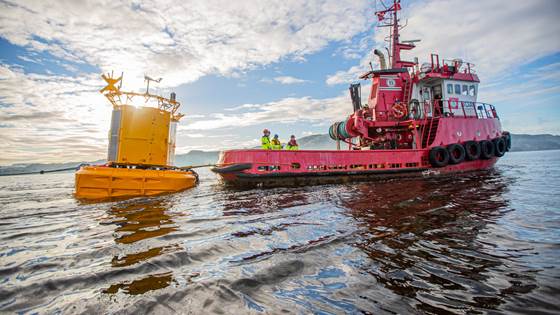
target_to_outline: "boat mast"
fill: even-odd
[[[398,18],[398,12],[401,8],[400,0],[393,0],[393,5],[390,7],[384,10],[376,12],[379,22],[384,22],[386,13],[392,13],[391,21],[384,24],[380,25],[380,27],[391,27],[390,32],[390,38],[389,42],[391,55],[390,58],[391,69],[397,69],[411,67],[415,65],[415,62],[403,61],[401,60],[400,51],[403,50],[410,50],[415,48],[414,41],[409,41],[402,44],[399,39],[400,37],[399,30],[400,32],[400,26]]]
[[[391,9],[393,10],[393,17],[392,26],[393,28],[391,41],[392,47],[392,55],[391,62],[392,68],[397,68],[397,65],[400,61],[400,49],[398,48],[399,40],[399,31],[398,16],[397,12],[400,8],[400,0],[394,0],[394,3]]]

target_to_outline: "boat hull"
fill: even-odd
[[[214,170],[225,184],[242,187],[264,187],[312,185],[320,184],[343,183],[353,181],[364,181],[402,177],[424,177],[491,169],[498,160],[497,156],[486,160],[465,161],[461,163],[438,168],[432,167],[427,160],[428,150],[378,150],[356,151],[288,151],[252,150],[229,150],[221,153],[219,162],[222,166]],[[231,168],[235,165],[252,165],[240,171],[224,172],[220,170]]]
[[[121,198],[141,196],[149,196],[176,192],[193,187],[197,184],[198,180],[196,174],[190,171],[172,170],[135,169],[131,168],[118,168],[103,166],[82,166],[75,174],[75,197],[79,199],[98,199]]]

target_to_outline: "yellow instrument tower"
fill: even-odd
[[[145,93],[129,92],[121,91],[122,81],[122,75],[116,78],[108,74],[102,74],[103,79],[108,83],[100,92],[106,97],[113,106],[113,110],[109,135],[109,142],[107,164],[100,166],[83,166],[76,172],[75,181],[75,197],[82,199],[100,199],[116,197],[146,196],[179,191],[195,186],[198,181],[197,174],[191,170],[174,167],[176,127],[178,122],[184,115],[177,113],[181,103],[176,101],[175,93],[171,93],[171,97],[167,98],[149,93],[149,85],[150,81],[158,82],[162,79],[155,80],[145,75],[147,86]],[[137,107],[134,102],[139,100],[143,103]]]

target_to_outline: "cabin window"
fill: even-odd
[[[461,93],[461,85],[459,84],[455,84],[454,86],[454,90],[455,94],[460,95]]]
[[[476,92],[476,88],[475,85],[470,85],[469,90],[469,95],[471,96],[475,96]]]
[[[462,85],[462,95],[468,95],[468,86],[466,85]]]
[[[453,84],[447,84],[447,94],[453,94]]]

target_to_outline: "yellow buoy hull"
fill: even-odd
[[[190,171],[172,170],[136,169],[130,168],[118,168],[103,166],[82,166],[75,174],[75,196],[80,199],[98,199],[141,196],[148,196],[176,192],[193,187],[197,184],[197,177],[195,173]]]

